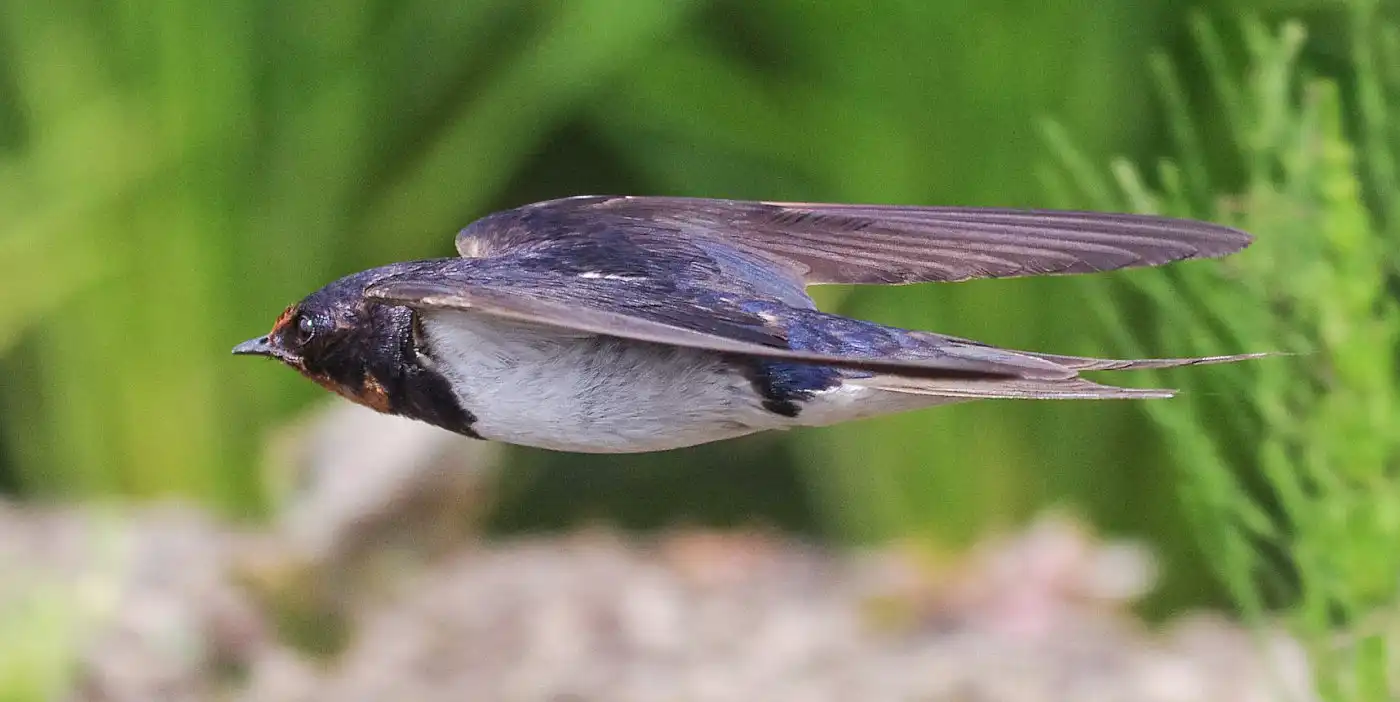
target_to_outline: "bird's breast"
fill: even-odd
[[[448,380],[463,407],[477,418],[473,430],[485,438],[558,450],[610,453],[662,450],[729,438],[790,424],[790,420],[764,408],[764,400],[743,368],[715,353],[615,339],[489,319],[457,311],[423,311],[421,350],[425,363]]]

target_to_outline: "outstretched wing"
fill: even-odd
[[[1055,379],[1074,376],[1074,371],[1049,361],[955,339],[924,346],[916,357],[891,358],[872,355],[810,352],[788,348],[785,329],[777,321],[717,298],[701,302],[671,299],[658,306],[650,295],[632,295],[626,281],[606,281],[555,277],[539,281],[513,280],[474,272],[466,265],[426,272],[416,271],[387,277],[371,284],[366,291],[367,297],[424,311],[442,310],[558,329],[748,357],[791,361],[918,378],[1002,379],[1015,378]]]
[[[726,272],[744,277],[779,276],[801,284],[897,284],[1038,275],[1084,273],[1158,265],[1180,260],[1221,256],[1245,248],[1253,239],[1242,231],[1204,222],[1142,215],[1042,210],[759,202],[669,197],[584,196],[537,203],[487,216],[460,232],[456,244],[462,256],[476,258],[547,248],[562,237],[606,239],[661,253],[685,248],[688,253],[734,258]]]

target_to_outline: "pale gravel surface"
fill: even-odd
[[[985,573],[965,573],[963,578],[1000,591],[984,598],[961,596],[929,583],[919,593],[919,576],[897,557],[840,558],[751,537],[686,535],[643,553],[606,538],[520,544],[514,548],[462,555],[404,590],[392,605],[365,615],[361,636],[337,669],[282,700],[456,700],[469,690],[473,699],[534,701],[921,700],[1134,700],[1144,702],[1279,699],[1245,636],[1228,624],[1207,618],[1183,620],[1157,636],[1072,587],[1061,587],[1061,597],[1041,597],[1026,590],[1056,583],[996,582]],[[879,602],[901,601],[902,621],[880,624]],[[1286,666],[1300,665],[1294,653],[1278,651]]]
[[[684,532],[656,539],[632,540],[600,532],[460,549],[352,608],[356,630],[347,650],[332,662],[314,663],[278,642],[264,615],[231,572],[234,562],[263,559],[277,539],[237,535],[191,510],[160,507],[126,515],[0,506],[0,596],[10,603],[50,599],[71,615],[83,652],[74,700],[226,700],[282,702],[333,700],[500,700],[506,702],[674,702],[871,700],[1025,702],[1044,700],[1187,702],[1307,699],[1300,654],[1279,636],[1264,657],[1235,625],[1210,616],[1185,617],[1155,632],[1124,613],[1123,603],[1147,587],[1152,575],[1141,552],[1123,545],[1097,543],[1065,522],[1048,520],[1011,539],[992,540],[957,565],[936,569],[900,551],[839,555],[766,535]],[[19,609],[0,606],[0,662],[14,643]]]

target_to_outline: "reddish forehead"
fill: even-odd
[[[280,316],[278,317],[269,333],[269,337],[275,335],[287,325],[296,314],[297,308],[294,304],[286,308]]]

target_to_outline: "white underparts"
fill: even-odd
[[[848,384],[825,391],[802,403],[799,416],[790,419],[763,408],[761,397],[742,370],[711,352],[647,344],[498,320],[459,311],[422,311],[423,344],[434,368],[448,378],[464,408],[477,418],[473,431],[488,439],[558,450],[605,453],[652,451],[694,445],[776,428],[823,425],[941,403],[939,399],[882,392]]]
[[[743,435],[778,425],[761,406],[748,381],[714,354],[624,341],[499,321],[455,311],[423,312],[423,339],[440,372],[449,378],[464,407],[478,419],[473,429],[484,438],[560,450],[592,452],[630,452],[668,449]]]

